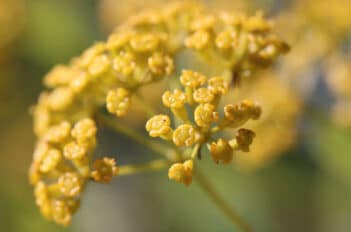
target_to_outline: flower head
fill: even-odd
[[[216,141],[211,143],[209,147],[210,152],[214,161],[214,162],[218,163],[221,161],[225,164],[229,163],[233,158],[233,148],[229,145],[228,141],[225,140],[221,138]]]
[[[118,173],[118,168],[114,159],[105,157],[101,159],[99,159],[94,161],[93,170],[91,173],[92,178],[96,181],[99,182],[103,183],[107,183],[111,182],[113,176],[116,176]]]
[[[131,98],[130,94],[128,90],[124,88],[117,88],[119,89],[109,91],[106,98],[106,106],[109,112],[114,114],[119,117],[124,116],[126,115],[131,105]]]
[[[147,121],[146,126],[146,130],[148,131],[150,136],[153,137],[167,136],[168,134],[172,132],[171,126],[170,128],[171,122],[169,116],[165,115],[156,115]]]
[[[194,127],[192,125],[186,124],[182,124],[184,125],[181,125],[174,131],[173,136],[173,141],[176,146],[191,146],[200,141],[201,137],[201,133]]]
[[[173,92],[167,91],[162,95],[162,101],[164,105],[170,108],[182,108],[186,102],[186,95],[181,91],[177,89],[176,88]]]
[[[202,85],[206,82],[207,78],[203,75],[197,72],[196,72],[189,70],[184,70],[183,69],[182,74],[180,77],[180,81],[182,85],[187,87],[196,88]]]
[[[183,183],[187,186],[191,184],[192,180],[193,165],[193,161],[192,160],[188,160],[183,163],[176,163],[172,165],[169,169],[168,174],[169,179],[174,180],[177,182]]]
[[[66,172],[68,173],[65,173],[59,177],[58,182],[59,187],[62,194],[68,197],[73,197],[78,195],[82,190],[82,184],[81,179],[77,173],[70,172]]]

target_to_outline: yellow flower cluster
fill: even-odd
[[[261,111],[260,107],[256,104],[249,100],[245,100],[238,104],[229,104],[224,107],[224,112],[222,118],[217,110],[221,97],[227,93],[229,89],[229,82],[221,77],[213,77],[209,79],[201,73],[188,70],[183,70],[180,80],[182,86],[182,90],[176,88],[173,92],[167,91],[162,96],[163,104],[173,112],[175,122],[180,122],[172,129],[170,116],[164,114],[156,115],[149,119],[146,124],[146,129],[151,137],[159,137],[174,144],[177,147],[192,147],[193,151],[189,158],[189,153],[183,151],[181,159],[188,160],[183,163],[174,163],[169,170],[169,178],[182,183],[189,185],[191,181],[191,177],[193,166],[193,161],[200,153],[201,146],[207,144],[208,149],[216,163],[229,163],[233,158],[234,151],[241,151],[248,152],[251,144],[256,134],[252,131],[241,127],[250,119],[256,120],[260,117]],[[229,140],[221,137],[216,140],[214,137],[220,130],[233,129],[238,129],[235,136]]]
[[[243,14],[237,14],[221,13],[216,15],[200,14],[194,18],[190,25],[190,32],[185,41],[185,45],[210,63],[215,62],[223,68],[230,69],[238,77],[251,75],[257,68],[269,66],[280,54],[284,54],[289,50],[289,46],[272,33],[273,26],[273,22],[265,20],[261,12],[257,12],[254,16],[247,16]]]
[[[260,120],[250,121],[246,124],[246,128],[253,130],[257,134],[253,143],[252,143],[250,151],[247,153],[238,152],[234,158],[233,162],[240,171],[253,171],[266,166],[275,160],[294,145],[297,140],[299,118],[301,110],[301,100],[298,95],[276,76],[270,70],[261,74],[259,79],[245,81],[236,91],[231,91],[223,100],[223,102],[229,102],[233,99],[243,100],[249,98],[259,102],[263,110]]]
[[[175,59],[179,53],[189,50],[203,51],[207,45],[213,48],[209,54],[219,56],[217,67],[222,70],[230,67],[233,72],[246,72],[269,64],[280,54],[286,51],[286,45],[271,33],[272,24],[262,18],[260,14],[250,17],[225,13],[214,16],[208,14],[200,4],[185,2],[167,5],[163,10],[146,11],[129,19],[112,33],[105,42],[98,42],[65,65],[57,65],[44,77],[44,83],[47,88],[40,96],[37,105],[33,107],[34,129],[39,141],[34,156],[30,174],[31,183],[36,186],[35,196],[42,213],[49,219],[63,225],[67,225],[78,204],[79,199],[86,183],[90,179],[107,184],[119,172],[113,159],[105,158],[95,161],[92,165],[94,148],[96,144],[96,131],[95,120],[99,110],[104,107],[106,111],[118,117],[125,116],[133,105],[133,96],[139,96],[141,87],[171,78],[175,68]],[[248,151],[255,134],[251,131],[240,127],[251,119],[259,119],[261,108],[248,99],[236,105],[225,105],[222,117],[217,110],[221,97],[228,92],[230,83],[229,78],[215,77],[209,78],[199,73],[187,70],[181,74],[180,81],[183,88],[165,92],[162,97],[163,104],[171,110],[176,118],[173,122],[179,122],[176,128],[171,128],[171,119],[166,115],[156,115],[148,121],[146,126],[151,137],[160,137],[173,143],[177,148],[194,146],[196,152],[189,156],[188,151],[184,151],[183,163],[174,164],[170,169],[169,178],[190,185],[194,159],[199,153],[202,145],[207,144],[215,162],[229,163],[235,150]],[[217,140],[213,137],[216,133],[227,128],[239,129],[229,140],[221,138]],[[221,66],[226,59],[229,66]],[[189,117],[188,110],[192,111],[192,118]]]
[[[59,224],[68,225],[71,220],[71,216],[79,206],[80,198],[81,193],[90,177],[99,182],[108,182],[113,176],[117,174],[117,167],[113,160],[106,158],[95,161],[93,169],[90,166],[92,156],[96,143],[96,133],[97,129],[93,120],[85,118],[72,125],[68,122],[64,121],[57,125],[50,127],[44,135],[40,139],[34,153],[34,158],[31,166],[29,175],[31,184],[35,185],[35,192],[36,202],[40,209],[42,214],[47,218],[54,221]]]

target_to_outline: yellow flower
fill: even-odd
[[[134,71],[135,70],[137,65],[136,66],[135,55],[134,57],[133,53],[127,52],[123,52],[114,58],[113,63],[113,69],[117,72],[123,75],[123,77],[120,77],[120,80],[125,82],[129,79],[127,77],[131,75]]]
[[[177,182],[182,183],[183,183],[187,186],[191,184],[192,180],[193,165],[193,161],[192,160],[188,160],[183,163],[176,163],[172,165],[169,169],[168,174],[169,179],[174,180]]]
[[[52,219],[57,223],[63,226],[67,226],[70,224],[71,220],[71,212],[68,205],[67,205],[66,201],[60,200],[54,200],[51,205],[52,211]]]
[[[160,38],[155,34],[151,33],[146,33],[142,34],[138,34],[133,36],[130,41],[130,44],[134,51],[142,53],[147,52],[155,51],[158,46],[160,42]]]
[[[214,105],[206,103],[207,104],[201,104],[198,106],[196,108],[194,112],[194,118],[197,125],[201,127],[210,127],[211,123],[217,120],[218,120],[219,116],[218,112],[215,111],[216,107]]]
[[[44,137],[44,140],[50,143],[58,144],[63,142],[69,137],[71,129],[71,125],[69,122],[65,121],[57,125],[53,126],[49,128]]]
[[[40,163],[40,167],[39,168],[41,172],[46,173],[50,172],[50,171],[54,170],[61,160],[62,159],[62,155],[60,151],[56,149],[52,148],[53,149],[49,149],[45,154]]]
[[[80,145],[75,142],[71,142],[67,144],[66,144],[63,149],[63,153],[65,158],[71,160],[78,159],[82,159],[87,153],[87,152],[86,148],[81,145]]]
[[[106,55],[101,55],[94,57],[94,58],[88,68],[89,74],[93,76],[99,76],[103,74],[109,70],[111,66],[111,62],[108,56]]]
[[[167,91],[163,94],[162,99],[163,104],[168,107],[178,109],[184,107],[184,105],[186,102],[186,95],[181,91],[177,89],[176,88],[173,92]]]
[[[237,41],[237,32],[234,30],[226,29],[228,30],[221,31],[217,36],[215,40],[215,44],[217,47],[218,48],[222,50],[228,50],[232,48],[235,48]]]
[[[211,90],[207,88],[199,88],[194,91],[193,96],[194,100],[199,103],[211,103],[214,99],[215,97]]]
[[[151,71],[154,75],[162,76],[165,75],[169,75],[174,71],[174,67],[173,60],[170,56],[165,55],[159,52],[157,52],[152,55],[152,56],[148,58],[148,65]]]
[[[229,145],[228,141],[225,140],[221,138],[216,141],[217,142],[213,142],[209,145],[209,149],[211,154],[214,161],[214,162],[218,164],[221,160],[224,164],[226,164],[232,161],[233,157],[233,148]]]
[[[170,118],[166,115],[156,115],[147,121],[146,125],[146,129],[151,137],[168,137],[172,134],[172,130],[170,126],[171,124]]]
[[[181,125],[174,131],[173,136],[173,141],[176,146],[191,146],[197,143],[201,140],[201,134],[196,128],[189,124],[185,124]]]
[[[130,93],[127,89],[123,88],[117,88],[119,89],[109,91],[106,98],[106,106],[109,112],[114,114],[119,117],[124,116],[127,114],[129,109],[131,105],[131,98]]]
[[[198,30],[200,31],[197,31],[187,38],[185,42],[185,46],[189,48],[193,48],[197,50],[202,50],[209,46],[211,41],[211,37],[209,33],[208,32],[203,30]]]
[[[250,150],[250,146],[252,143],[255,136],[256,136],[254,132],[250,130],[241,128],[241,129],[238,130],[235,140],[232,140],[230,143],[233,148],[236,149],[240,150],[244,152],[249,152]]]
[[[62,87],[61,87],[53,90],[48,97],[48,105],[51,110],[58,111],[62,111],[66,109],[73,103],[74,99],[74,94],[70,88]]]
[[[196,88],[202,85],[206,82],[207,78],[203,75],[197,72],[196,72],[189,70],[184,70],[183,69],[182,74],[180,77],[180,81],[182,85],[187,87]]]
[[[219,95],[223,95],[227,93],[229,89],[229,82],[224,80],[224,78],[220,77],[213,77],[208,80],[208,89],[214,94]]]
[[[82,185],[81,179],[77,174],[72,172],[71,173],[67,172],[69,173],[65,173],[59,177],[58,182],[59,188],[62,194],[68,197],[73,197],[78,195],[82,190]]]
[[[103,183],[107,183],[111,182],[113,176],[116,176],[118,173],[118,168],[114,159],[105,157],[101,159],[99,159],[94,161],[93,167],[93,171],[91,173],[92,178],[96,181],[99,182]]]
[[[94,139],[97,131],[97,129],[95,123],[92,119],[88,118],[84,118],[86,119],[82,119],[75,124],[71,132],[72,137],[76,139],[79,144],[83,144],[90,141],[93,137]]]
[[[126,32],[114,33],[110,35],[108,39],[106,44],[106,48],[112,50],[116,51],[122,48],[127,44],[134,33],[130,32],[132,31],[128,31]]]

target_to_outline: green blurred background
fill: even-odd
[[[32,156],[33,147],[35,140],[29,110],[42,89],[41,80],[43,76],[55,64],[68,62],[71,57],[77,55],[94,42],[106,38],[112,24],[126,15],[117,15],[126,11],[115,9],[109,19],[105,10],[110,8],[102,5],[99,0],[0,0],[0,30],[4,30],[0,35],[0,79],[0,178],[2,182],[0,186],[0,231],[12,232],[71,231],[93,232],[102,231],[204,231],[235,231],[230,223],[199,188],[195,182],[190,188],[168,181],[166,171],[118,178],[109,185],[90,184],[85,194],[82,206],[69,228],[63,229],[43,219],[35,205],[32,190],[27,179],[27,172]],[[242,215],[252,224],[257,231],[291,231],[346,232],[351,231],[351,130],[336,126],[327,115],[323,107],[328,101],[328,97],[320,98],[323,86],[317,88],[308,103],[299,124],[299,140],[296,146],[270,165],[252,173],[239,173],[233,165],[219,168],[208,159],[202,162],[203,168],[211,181],[231,206],[235,206]],[[107,129],[103,129],[101,134],[102,140],[98,153],[121,154],[128,149],[129,155],[122,158],[123,162],[134,161],[141,158],[148,159],[139,147],[129,148],[132,141],[121,138]],[[113,6],[132,11],[144,6],[155,5],[155,1],[115,1],[119,3]],[[282,4],[289,5],[289,1],[280,2],[266,1],[252,1],[260,8],[265,8],[270,12],[279,11]],[[233,1],[219,1],[224,7]],[[214,5],[213,1],[206,1],[210,6]]]

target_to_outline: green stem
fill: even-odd
[[[142,164],[126,165],[120,166],[119,169],[118,176],[122,176],[127,175],[134,174],[151,171],[155,171],[162,170],[168,167],[169,167],[170,163],[168,160],[156,160],[146,163]]]
[[[243,232],[252,232],[254,231],[248,223],[246,223],[244,219],[232,208],[225,202],[219,194],[209,182],[207,179],[197,167],[196,171],[194,176],[197,181],[202,189],[203,189],[216,205],[231,221],[234,225],[236,225],[238,229]]]
[[[147,115],[148,117],[152,117],[152,116],[156,115],[155,111],[151,105],[146,101],[145,100],[141,94],[139,93],[138,93],[135,95],[137,99],[143,108],[143,109]]]
[[[105,115],[102,113],[98,113],[97,116],[97,120],[102,122],[106,125],[118,132],[134,140],[148,148],[153,151],[167,157],[168,159],[167,154],[169,153],[169,149],[168,147],[161,144],[153,141],[147,137],[142,134],[138,133],[137,131],[133,130],[119,122],[115,119]]]

